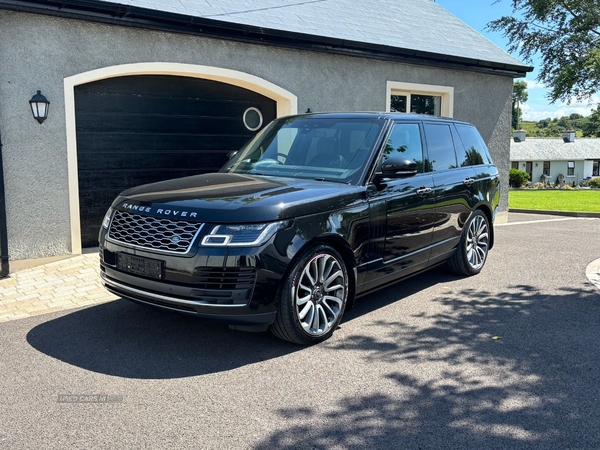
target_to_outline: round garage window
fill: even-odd
[[[243,119],[244,124],[248,130],[252,131],[256,131],[261,128],[263,122],[263,118],[262,114],[258,108],[254,107],[250,107],[244,112]]]

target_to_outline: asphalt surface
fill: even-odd
[[[460,279],[438,268],[359,300],[329,342],[306,348],[279,341],[267,333],[250,334],[141,306],[122,300],[0,323],[0,449],[129,448],[260,449],[599,449],[600,443],[600,292],[584,274],[589,263],[600,257],[600,220],[511,215],[511,223],[496,227],[496,244],[481,275]]]

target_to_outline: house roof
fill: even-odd
[[[528,138],[523,142],[518,143],[511,141],[510,156],[510,161],[560,161],[589,160],[593,159],[600,160],[600,138],[588,138],[576,139],[571,143],[564,143],[562,139],[558,138]]]
[[[222,32],[237,32],[237,37],[267,43],[279,39],[278,44],[310,44],[316,49],[335,51],[377,53],[384,59],[403,59],[427,64],[433,61],[459,67],[514,76],[522,76],[533,69],[510,55],[432,0],[117,0],[0,0],[0,8],[32,10],[47,14],[65,15],[71,17],[87,13],[87,19],[151,27],[153,21],[167,23],[171,29],[178,24],[184,27],[186,32],[215,33],[214,27]]]

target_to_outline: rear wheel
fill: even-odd
[[[275,321],[270,330],[279,338],[300,344],[308,345],[321,342],[329,338],[340,323],[346,305],[348,293],[348,275],[346,266],[343,259],[335,249],[326,245],[321,245],[306,252],[294,265],[280,291],[278,302],[278,312]]]
[[[480,210],[475,210],[465,225],[456,251],[448,263],[451,270],[456,273],[462,275],[469,276],[477,274],[481,271],[486,261],[489,249],[490,237],[491,231],[488,219],[484,212]]]

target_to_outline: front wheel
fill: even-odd
[[[278,306],[278,312],[275,321],[270,330],[279,338],[299,344],[309,345],[321,342],[329,338],[340,323],[346,305],[348,293],[348,275],[346,266],[343,259],[335,249],[326,245],[321,245],[306,252],[293,266],[279,293]]]
[[[462,275],[469,276],[477,274],[481,271],[486,261],[489,249],[491,231],[488,218],[482,210],[475,210],[465,225],[457,248],[455,253],[449,260],[448,264],[452,272]]]

